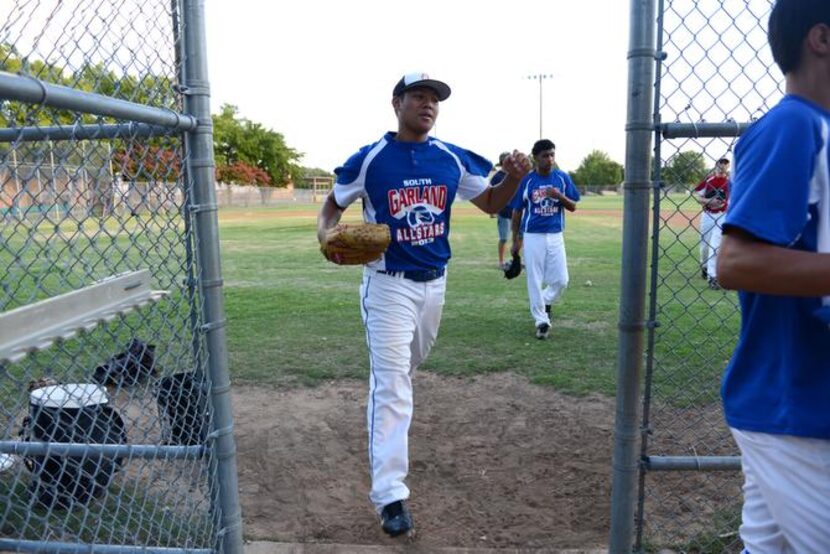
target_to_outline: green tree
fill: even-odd
[[[697,184],[706,176],[707,170],[705,159],[702,153],[694,151],[683,151],[675,155],[663,166],[662,171],[661,180],[668,185],[688,185]]]
[[[329,177],[334,178],[334,173],[330,171],[320,168],[315,167],[313,168],[305,167],[301,167],[301,172],[304,177]]]
[[[583,159],[578,169],[571,174],[575,184],[579,186],[594,185],[618,185],[623,179],[623,166],[612,160],[608,154],[599,150],[594,150]]]
[[[265,171],[269,175],[272,186],[284,186],[289,182],[296,180],[302,175],[302,169],[297,163],[302,155],[286,145],[283,135],[239,116],[237,107],[225,103],[220,109],[220,113],[212,116],[214,136],[214,152],[219,166],[231,166],[240,162]]]

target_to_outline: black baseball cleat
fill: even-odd
[[[714,290],[722,290],[722,288],[718,282],[716,278],[709,278],[708,281],[708,285],[709,289]]]
[[[381,512],[381,523],[383,531],[393,537],[408,533],[413,529],[413,522],[411,513],[407,505],[405,500],[399,500],[384,506]]]
[[[536,327],[536,335],[535,335],[537,339],[543,340],[548,338],[549,331],[550,329],[550,325],[546,323],[542,323]]]
[[[549,304],[546,304],[545,306],[545,310],[546,314],[550,317],[551,313],[551,308],[553,307]]]

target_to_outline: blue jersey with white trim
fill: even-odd
[[[541,175],[534,171],[525,176],[519,185],[517,192],[511,201],[510,205],[513,210],[523,209],[522,219],[520,229],[525,233],[558,233],[564,230],[565,223],[563,206],[559,200],[548,197],[547,193],[549,189],[556,188],[575,203],[580,200],[579,192],[568,174],[558,169],[554,169],[547,175]]]
[[[830,439],[830,410],[826,407],[830,394],[830,333],[826,302],[822,298],[768,295],[739,291],[742,319],[738,343],[724,375],[721,390],[727,422],[732,427],[749,431]],[[762,241],[783,247],[812,252],[827,252],[830,246],[830,113],[799,97],[787,96],[745,132],[737,144],[730,202],[723,229],[739,228]]]
[[[443,269],[451,256],[449,240],[451,206],[457,194],[464,199],[473,199],[489,187],[486,178],[493,165],[481,156],[451,144],[432,138],[420,143],[396,141],[396,133],[388,132],[380,141],[362,148],[334,171],[337,177],[333,191],[335,202],[343,209],[358,199],[362,199],[364,221],[374,223],[384,223],[390,226],[392,238],[390,246],[380,259],[367,265],[376,269],[394,271]]]

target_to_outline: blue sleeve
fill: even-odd
[[[806,109],[779,109],[769,113],[755,124],[738,142],[735,151],[735,171],[731,185],[731,197],[723,228],[737,227],[764,241],[783,246],[789,245],[798,239],[807,221],[810,182],[821,143],[820,121]]]
[[[353,182],[358,176],[362,168],[363,161],[373,145],[368,145],[363,147],[349,158],[345,163],[334,170],[336,177],[335,184],[348,184]]]
[[[565,173],[566,186],[566,190],[565,192],[566,196],[575,202],[577,202],[581,199],[580,194],[575,184],[572,180],[569,174]]]
[[[490,173],[494,166],[489,160],[473,152],[449,143],[443,143],[452,153],[456,155],[468,173],[486,178]]]

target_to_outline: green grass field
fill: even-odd
[[[560,304],[555,307],[552,335],[547,342],[534,339],[524,276],[508,282],[497,268],[497,222],[465,202],[454,207],[452,234],[453,257],[449,267],[446,303],[438,341],[422,369],[442,374],[461,376],[510,371],[527,376],[532,382],[551,385],[572,394],[614,393],[621,258],[622,196],[590,196],[583,200],[577,213],[568,215],[566,241],[571,283]],[[341,378],[364,378],[367,374],[367,356],[357,299],[361,268],[339,267],[325,261],[318,252],[315,231],[317,205],[287,205],[277,207],[222,210],[219,215],[231,368],[234,381],[295,385]],[[672,266],[661,270],[658,283],[665,293],[660,310],[671,323],[657,331],[671,338],[670,346],[659,340],[654,358],[673,371],[655,373],[656,388],[664,398],[707,403],[714,398],[724,346],[706,338],[725,324],[735,324],[735,308],[724,292],[708,290],[697,277],[697,232],[687,224],[696,212],[682,199],[663,208],[683,211],[680,223],[666,228],[660,254]],[[352,207],[343,220],[359,221],[360,213]],[[680,378],[687,373],[694,379]]]
[[[438,341],[422,369],[457,376],[512,371],[572,394],[595,392],[612,395],[615,390],[622,224],[622,196],[585,196],[577,212],[568,216],[566,239],[571,285],[555,309],[551,340],[534,339],[524,276],[508,282],[497,268],[497,222],[465,202],[455,205],[451,238],[454,256],[450,263],[446,304]],[[219,214],[231,369],[234,382],[265,383],[281,386],[312,385],[325,379],[366,378],[367,355],[358,307],[359,267],[339,267],[325,261],[319,253],[314,229],[318,204],[286,204],[269,207],[223,209]],[[6,262],[7,309],[87,284],[91,275],[99,278],[115,272],[142,267],[153,268],[156,287],[171,289],[172,296],[154,308],[129,316],[117,337],[103,330],[93,342],[102,348],[81,361],[71,340],[63,348],[66,360],[52,360],[59,350],[44,353],[52,367],[67,367],[66,374],[86,370],[128,341],[132,329],[142,329],[142,339],[167,346],[159,352],[166,367],[176,368],[189,349],[187,304],[182,288],[184,256],[181,222],[159,215],[122,222],[92,219],[82,226],[71,221],[10,233],[0,254],[0,262]],[[717,383],[733,346],[738,323],[734,293],[708,290],[698,275],[697,253],[698,235],[691,223],[698,213],[686,195],[664,197],[661,217],[672,222],[661,224],[656,304],[658,325],[654,353],[654,396],[678,405],[701,405],[717,401]],[[352,207],[344,220],[359,221],[359,211]],[[23,378],[26,368],[11,367],[9,372]]]

